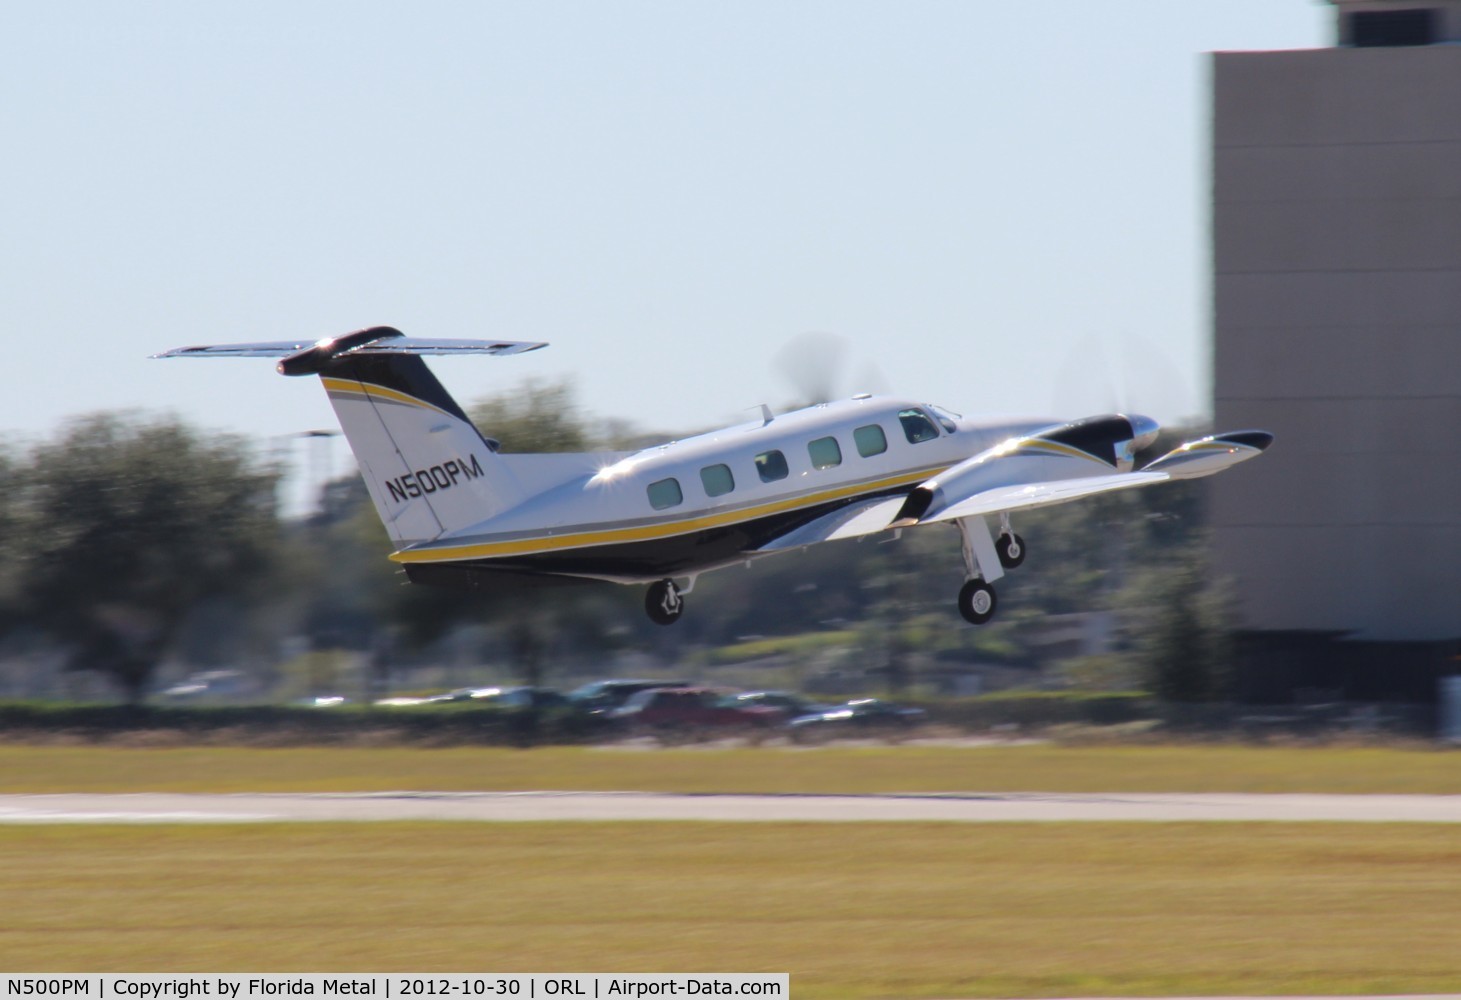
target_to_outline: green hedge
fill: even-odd
[[[1096,694],[1076,692],[1003,692],[979,697],[917,702],[926,711],[930,722],[971,730],[986,730],[1004,726],[1032,728],[1066,724],[1111,725],[1155,718],[1160,713],[1150,696],[1142,692],[1125,692]]]
[[[64,737],[101,741],[147,735],[163,743],[172,738],[183,742],[286,745],[375,742],[507,745],[530,743],[572,743],[594,738],[601,728],[601,722],[564,711],[541,712],[536,718],[522,711],[452,706],[402,709],[349,707],[249,706],[205,707],[86,705],[33,703],[0,703],[0,739],[17,740]]]

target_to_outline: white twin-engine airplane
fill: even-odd
[[[1123,489],[1209,475],[1258,455],[1273,441],[1270,433],[1253,430],[1213,435],[1189,442],[1135,472],[1134,454],[1154,442],[1159,426],[1148,417],[1110,414],[1063,424],[977,421],[913,401],[864,395],[777,415],[762,405],[762,419],[631,453],[499,454],[497,442],[482,435],[421,360],[421,355],[519,353],[546,346],[540,343],[409,338],[391,327],[377,327],[314,343],[274,342],[179,348],[155,357],[278,357],[281,375],[320,375],[400,563],[412,582],[474,589],[503,574],[579,578],[647,585],[646,611],[657,624],[676,622],[699,573],[818,543],[937,523],[952,523],[960,532],[966,579],[957,597],[960,614],[972,624],[985,624],[996,611],[995,581],[1025,560],[1025,542],[1010,526],[1010,513]]]

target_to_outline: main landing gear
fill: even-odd
[[[1008,514],[1002,514],[1000,535],[993,540],[982,516],[959,519],[955,523],[960,532],[967,579],[959,591],[957,605],[961,616],[971,624],[982,625],[991,620],[997,607],[997,598],[992,582],[1004,575],[1004,570],[1017,568],[1023,563],[1027,550],[1023,539],[1011,529]]]
[[[969,579],[961,588],[958,595],[958,609],[965,620],[975,625],[985,624],[992,618],[997,606],[996,594],[992,586],[981,579]]]
[[[651,584],[646,594],[645,609],[650,619],[655,623],[661,625],[671,625],[680,618],[684,610],[684,604],[682,592],[672,579],[665,579]]]

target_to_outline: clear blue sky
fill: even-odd
[[[586,410],[673,432],[744,418],[744,409],[797,394],[776,355],[799,332],[835,331],[849,354],[838,388],[891,390],[963,410],[1081,416],[1123,402],[1165,419],[1208,409],[1207,50],[1309,47],[1330,43],[1332,8],[1317,0],[1052,0],[1048,2],[416,2],[21,2],[0,20],[3,222],[0,263],[6,370],[0,428],[24,439],[48,435],[70,414],[113,408],[171,409],[206,426],[271,438],[334,423],[319,386],[274,375],[269,361],[145,361],[151,352],[190,343],[324,336],[382,323],[422,336],[536,339],[553,345],[529,356],[438,362],[443,381],[465,402],[529,377],[574,376]]]

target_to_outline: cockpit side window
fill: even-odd
[[[921,409],[911,408],[899,411],[898,417],[908,442],[915,444],[934,439],[939,436],[939,432],[933,422]]]

